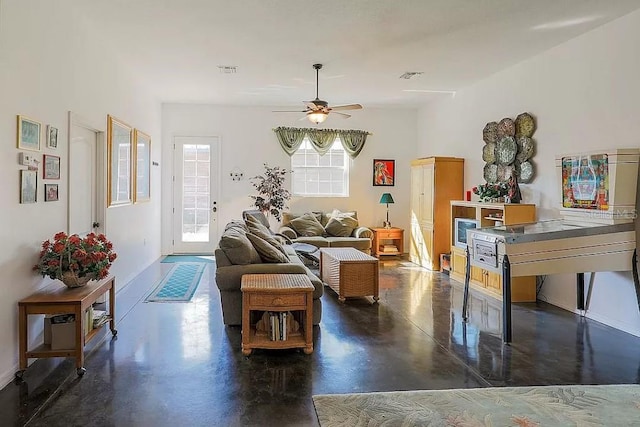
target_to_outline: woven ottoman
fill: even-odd
[[[340,302],[344,302],[347,297],[354,297],[373,296],[374,302],[379,300],[379,260],[354,248],[320,248],[320,277],[323,282],[330,287],[337,293]]]

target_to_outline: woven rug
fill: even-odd
[[[165,263],[188,262],[196,262],[213,263],[216,261],[212,255],[169,255],[161,260],[161,263]]]
[[[312,396],[320,427],[355,426],[520,426],[524,427],[543,426],[630,426],[640,424],[640,385],[574,385],[566,386],[515,387],[391,392],[324,395]]]
[[[193,295],[198,285],[206,264],[201,262],[194,263],[190,262],[179,262],[174,265],[146,299],[147,302],[188,302]]]

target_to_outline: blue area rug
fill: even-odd
[[[206,264],[202,262],[177,262],[170,270],[158,285],[154,289],[145,301],[150,302],[188,302],[194,294],[204,270],[206,268]]]
[[[195,262],[214,263],[215,261],[213,255],[170,255],[162,259],[160,263],[166,263],[187,262]]]

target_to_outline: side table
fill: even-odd
[[[16,374],[16,378],[21,379],[28,363],[28,358],[65,357],[75,357],[77,374],[81,376],[85,373],[84,362],[84,347],[103,327],[93,329],[85,335],[86,310],[103,294],[109,293],[108,311],[110,329],[113,335],[117,334],[115,327],[115,277],[111,276],[96,282],[90,282],[84,286],[76,288],[69,288],[59,282],[55,282],[18,302],[19,315],[18,319],[19,331],[19,370]],[[50,345],[43,344],[36,348],[28,350],[28,316],[35,314],[68,314],[75,314],[75,348],[56,350],[52,350]]]
[[[371,228],[373,235],[372,247],[374,256],[378,257],[392,255],[401,255],[404,247],[404,230],[401,228],[393,227],[391,228]],[[395,250],[384,250],[386,245],[395,246]]]
[[[254,348],[273,349],[296,348],[303,348],[304,354],[311,354],[313,350],[312,334],[313,304],[313,295],[314,287],[307,275],[303,274],[244,274],[241,279],[242,303],[242,353],[249,356]],[[251,324],[251,311],[275,312],[279,313],[290,312],[298,317],[303,331],[295,333],[287,333],[285,339],[271,339],[270,333],[259,334],[256,325]]]

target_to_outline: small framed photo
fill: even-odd
[[[373,186],[394,186],[395,180],[395,160],[373,159]]]
[[[47,125],[46,132],[46,140],[47,146],[48,148],[57,149],[58,142],[57,137],[58,139],[58,130],[57,128],[50,125]]]
[[[43,154],[43,179],[60,179],[60,157],[46,154]]]
[[[21,170],[20,189],[20,203],[24,204],[29,203],[36,203],[37,199],[37,170]]]
[[[40,151],[40,146],[41,124],[24,116],[18,115],[17,118],[18,125],[17,126],[17,148],[22,149],[36,151]]]
[[[58,184],[44,184],[45,198],[44,197],[45,202],[53,201],[57,201],[59,200],[58,195]]]

